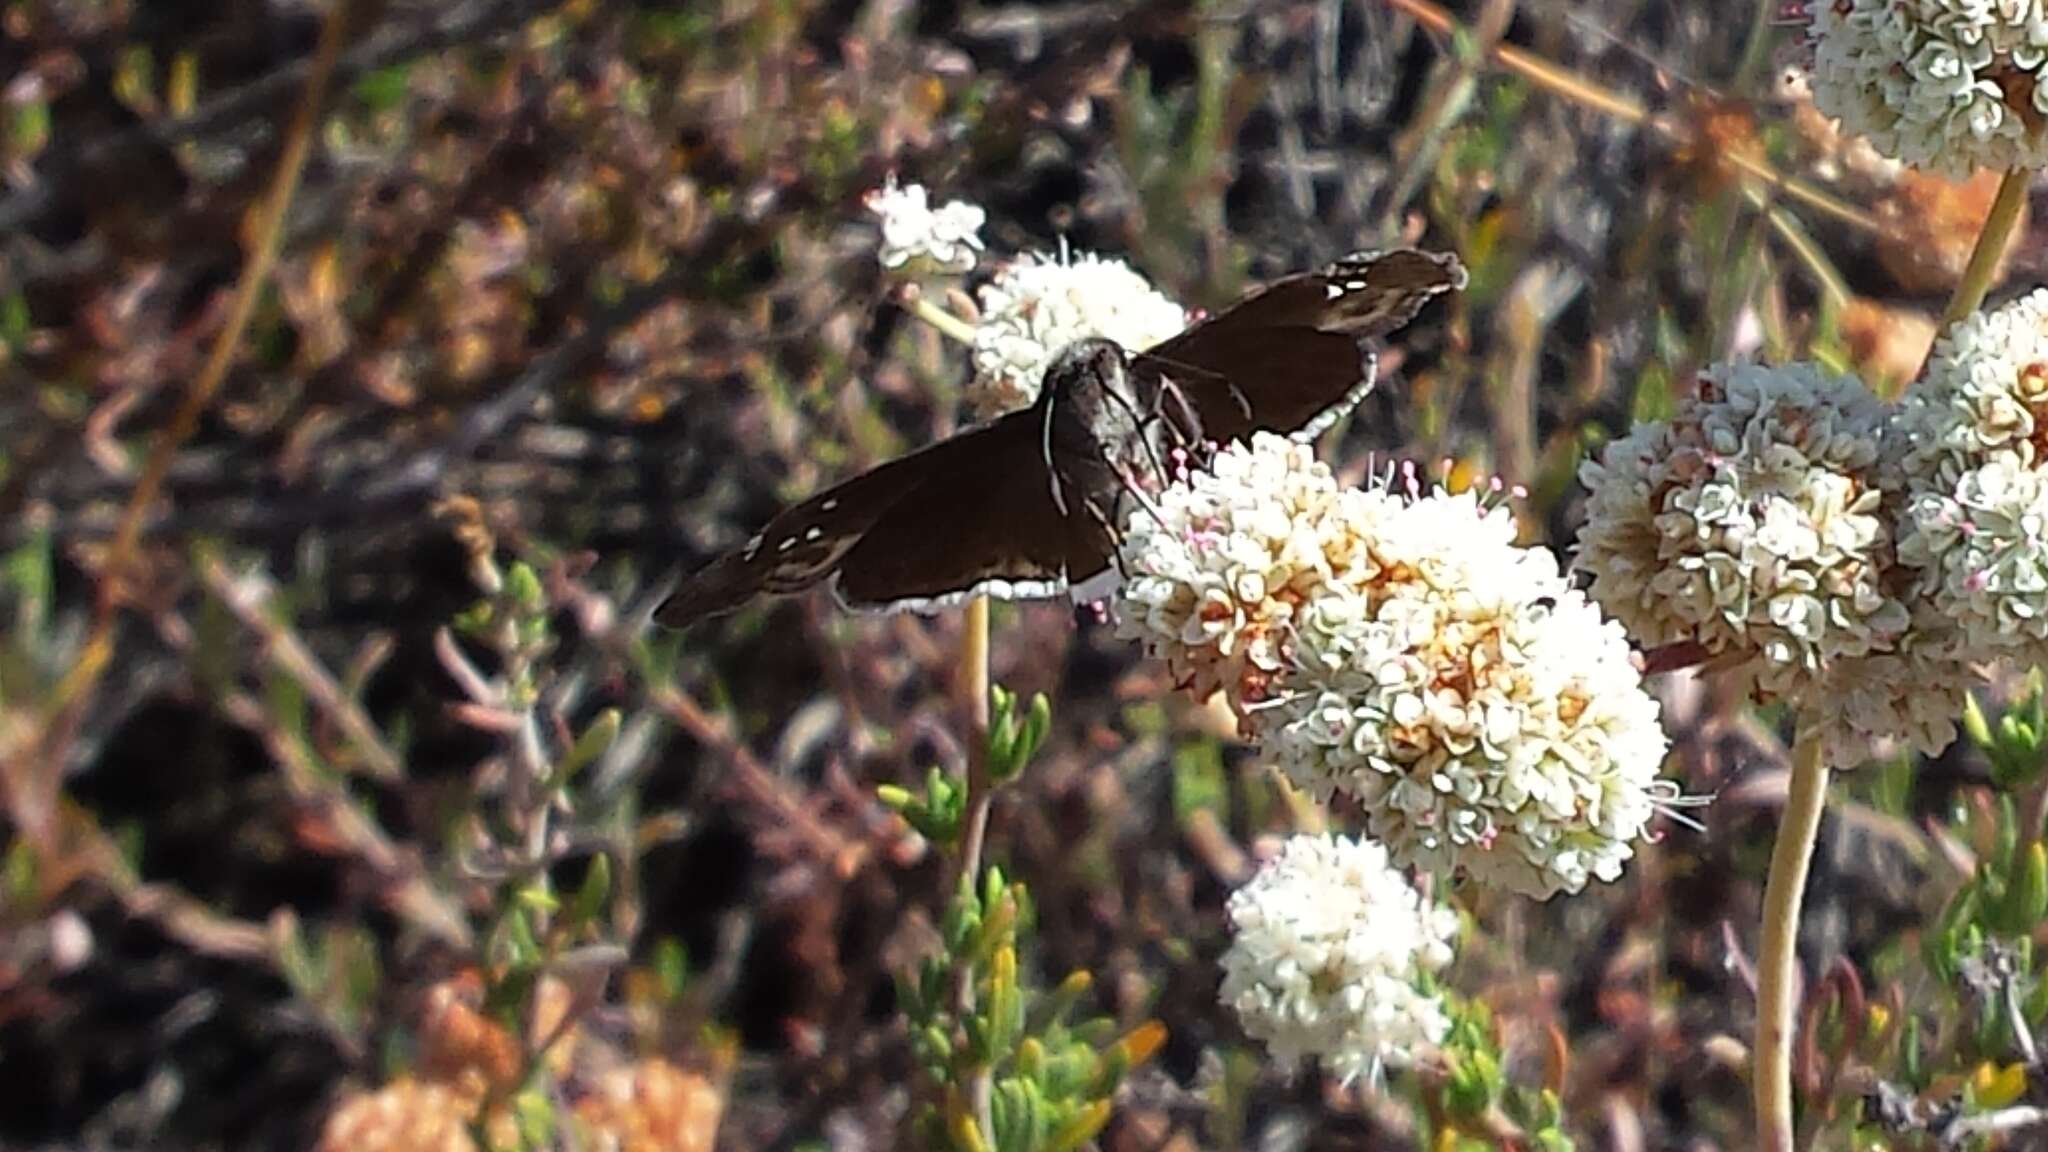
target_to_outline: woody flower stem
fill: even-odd
[[[1796,1014],[1797,940],[1804,891],[1824,807],[1829,771],[1823,759],[1821,739],[1809,729],[1796,741],[1788,791],[1774,847],[1764,895],[1762,928],[1758,959],[1758,997],[1752,1085],[1758,1126],[1758,1147],[1765,1152],[1794,1152],[1791,1056]]]
[[[979,896],[979,871],[994,792],[987,770],[988,736],[990,725],[990,606],[987,597],[977,596],[968,601],[963,620],[957,686],[964,699],[968,719],[965,823],[961,835],[958,891],[970,898]],[[982,1065],[976,1069],[969,1087],[969,1098],[983,1138],[993,1148],[992,1070]],[[977,1004],[973,964],[961,964],[955,991],[957,1015],[963,1021],[972,1015]]]
[[[2032,171],[2025,168],[2014,168],[2005,173],[1963,275],[1943,315],[1941,326],[1945,329],[1974,313],[1982,303],[1992,284],[1995,272],[2023,208]]]

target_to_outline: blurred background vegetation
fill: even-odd
[[[573,1053],[531,1099],[546,1037],[515,1043],[510,1073],[477,1089],[529,1136],[617,1071],[660,1067],[693,1118],[657,1148],[894,1147],[917,1068],[894,982],[933,949],[950,875],[873,791],[962,760],[949,678],[957,618],[850,619],[818,595],[762,606],[679,639],[644,623],[668,576],[737,543],[782,503],[956,427],[966,358],[890,298],[860,196],[892,173],[988,208],[991,249],[1115,253],[1193,306],[1358,248],[1403,241],[1460,253],[1471,289],[1425,316],[1384,360],[1381,390],[1322,447],[1350,478],[1391,454],[1526,484],[1529,539],[1570,541],[1578,460],[1632,418],[1662,414],[1710,359],[1820,357],[1890,388],[1914,374],[1994,188],[1899,172],[1835,135],[1786,78],[1799,47],[1775,0],[1485,0],[1440,11],[1415,0],[1205,0],[1024,4],[833,0],[440,0],[132,0],[0,1],[0,846],[0,1146],[311,1147],[346,1094],[433,1071],[455,1012],[574,1029]],[[989,855],[1031,886],[1034,937],[1023,960],[1048,987],[1085,968],[1087,1007],[1127,1030],[1162,1022],[1165,1044],[1125,1085],[1102,1148],[1374,1148],[1515,1134],[1447,1123],[1436,1097],[1369,1098],[1266,1067],[1214,1001],[1223,901],[1261,838],[1304,819],[1219,723],[1093,619],[1034,604],[996,612],[995,677],[1055,705],[1038,761],[996,808]],[[1702,832],[1671,826],[1617,884],[1548,904],[1461,894],[1475,925],[1450,982],[1489,1007],[1496,1080],[1554,1091],[1583,1147],[1744,1148],[1752,925],[1786,760],[1776,723],[1681,675],[1661,682],[1676,778],[1716,799]],[[2003,1004],[2040,1023],[2031,952],[2042,809],[2038,705],[2002,726],[1995,699],[1977,741],[1929,764],[1898,757],[1848,776],[1825,831],[1805,928],[1811,1033],[1797,1069],[1816,1140],[1917,1140],[1911,1097],[2009,1103],[2038,1090]],[[2040,280],[2044,247],[2023,227],[2007,282]],[[1987,934],[2021,956],[1983,969]]]

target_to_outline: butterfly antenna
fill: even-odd
[[[1126,466],[1117,465],[1116,474],[1126,491],[1154,520],[1163,529],[1167,527],[1163,513],[1152,500],[1144,488]]]
[[[1159,454],[1156,447],[1145,433],[1147,419],[1129,399],[1113,389],[1104,388],[1104,392],[1129,416],[1138,432],[1138,438],[1161,486],[1170,481],[1170,476],[1166,469],[1164,460]]]
[[[1177,448],[1186,451],[1195,447],[1202,431],[1199,415],[1185,391],[1171,378],[1163,377],[1160,398],[1163,402],[1169,395],[1178,408],[1183,423],[1177,423],[1162,409],[1159,415],[1174,436]]]
[[[1153,352],[1137,352],[1132,357],[1153,360],[1170,368],[1187,372],[1193,375],[1210,377],[1223,383],[1247,420],[1253,419],[1253,412],[1249,399],[1229,375],[1182,362]]]
[[[1054,464],[1052,447],[1053,409],[1057,401],[1055,396],[1047,392],[1041,435],[1041,454],[1050,483],[1053,500],[1063,519],[1070,513],[1064,495],[1063,486],[1058,469]]]

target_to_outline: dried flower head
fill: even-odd
[[[420,1030],[420,1074],[427,1079],[452,1085],[471,1095],[507,1094],[516,1089],[525,1069],[525,1047],[509,1030],[482,1013],[483,989],[480,977],[472,971],[435,984],[426,995]],[[550,1044],[545,1060],[556,1071],[565,1070],[573,1055],[576,1039],[575,1030],[562,1027],[572,1006],[572,996],[565,982],[547,975],[534,986],[528,1045]]]
[[[1222,961],[1221,1001],[1235,1011],[1248,1034],[1265,1043],[1275,1058],[1290,1064],[1313,1055],[1347,1082],[1361,1075],[1377,1076],[1382,1065],[1402,1066],[1443,1038],[1449,1021],[1428,979],[1451,962],[1457,915],[1424,899],[1389,863],[1385,849],[1371,841],[1303,835],[1289,839],[1282,851],[1229,899],[1228,910],[1235,935]]]
[[[1938,342],[1922,379],[1909,390],[1891,430],[1891,450],[1904,500],[1899,546],[1900,561],[1919,571],[1922,591],[1936,610],[1956,623],[1962,646],[1980,656],[2037,648],[2048,635],[2048,288],[1966,319]]]
[[[2048,167],[2048,88],[2041,83],[2048,60],[2048,11],[2032,0],[1806,0],[1814,53],[1812,93],[1820,110],[1841,120],[1844,130],[1867,137],[1879,151],[1916,167],[1961,178],[1979,167],[2003,169]]]
[[[477,1146],[468,1128],[476,1105],[449,1086],[401,1078],[376,1091],[346,1098],[328,1117],[316,1148],[317,1152],[474,1152]]]
[[[978,233],[987,218],[984,209],[966,201],[950,201],[935,210],[930,205],[927,190],[920,184],[898,185],[892,174],[881,188],[866,193],[865,206],[879,218],[883,237],[877,258],[886,269],[899,269],[920,260],[943,272],[965,272],[973,268],[984,245]]]
[[[1105,337],[1133,350],[1150,347],[1178,333],[1186,323],[1186,312],[1123,262],[1083,253],[1053,258],[1028,253],[999,270],[994,280],[980,289],[981,319],[975,331],[973,398],[977,408],[990,413],[1025,407],[1036,398],[1046,368],[1060,351],[1080,338]]]
[[[1542,898],[1616,876],[1668,787],[1654,777],[1667,745],[1619,629],[1603,621],[1544,551],[1515,547],[1512,517],[1470,495],[1342,489],[1303,447],[1275,435],[1220,450],[1212,471],[1184,477],[1127,524],[1118,610],[1122,635],[1141,639],[1199,692],[1220,686],[1282,772],[1320,797],[1343,793],[1364,807],[1368,829],[1400,864],[1467,873],[1481,882]]]
[[[1885,409],[1857,380],[1801,364],[1775,368],[1737,364],[1713,366],[1701,375],[1700,389],[1670,420],[1640,425],[1580,470],[1590,494],[1578,546],[1578,565],[1594,576],[1590,594],[1644,645],[1694,642],[1727,661],[1762,699],[1798,697],[1839,661],[1889,651],[1909,625],[1908,608],[1887,589],[1892,542],[1876,477]]]
[[[724,1103],[718,1090],[704,1077],[682,1070],[664,1060],[648,1058],[628,1067],[614,1069],[603,1077],[595,1092],[578,1102],[575,1112],[596,1138],[594,1147],[620,1152],[712,1152]]]

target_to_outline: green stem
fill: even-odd
[[[2005,173],[1963,275],[1943,316],[1941,327],[1945,330],[1978,310],[1992,285],[1997,269],[2026,201],[2032,170],[2024,168],[2015,168]]]
[[[1759,1148],[1764,1152],[1794,1152],[1792,1072],[1791,1059],[1796,1010],[1797,942],[1803,895],[1825,804],[1828,775],[1821,739],[1805,723],[1795,745],[1789,787],[1774,847],[1764,896],[1762,929],[1758,960],[1758,993],[1753,1080]]]
[[[915,295],[905,292],[904,305],[913,315],[930,324],[944,335],[971,348],[975,341],[975,329],[973,325],[948,312],[922,295]]]

